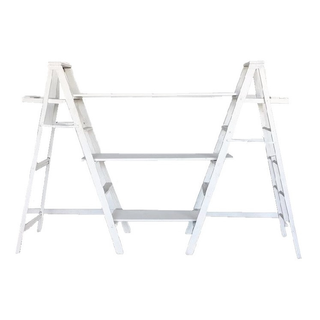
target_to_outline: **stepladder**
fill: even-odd
[[[207,217],[247,217],[274,218],[278,219],[282,236],[287,236],[286,227],[290,227],[297,258],[301,257],[283,165],[272,111],[272,104],[286,103],[288,99],[270,97],[267,85],[264,63],[260,61],[252,61],[245,64],[234,92],[202,93],[172,93],[144,94],[124,93],[88,94],[80,92],[74,77],[71,66],[67,63],[57,62],[50,62],[45,90],[43,97],[33,96],[26,96],[23,101],[41,103],[42,107],[39,122],[35,149],[31,166],[25,202],[23,210],[16,252],[20,252],[24,233],[35,224],[39,233],[42,229],[45,214],[79,214],[94,215],[99,214],[104,216],[115,251],[119,254],[123,254],[123,249],[116,226],[121,223],[125,232],[130,233],[130,222],[155,221],[177,221],[187,223],[186,234],[190,235],[186,253],[191,256],[194,252],[204,224]],[[102,153],[97,140],[85,106],[85,100],[92,97],[103,97],[107,98],[120,97],[148,97],[152,98],[165,97],[173,98],[186,97],[229,97],[231,101],[213,152],[209,153],[177,154],[122,154]],[[242,106],[246,103],[257,104],[260,116],[262,137],[259,142],[264,143],[271,181],[270,187],[273,191],[276,210],[272,212],[208,212],[209,205],[226,159],[231,157],[228,153],[229,145],[236,140],[233,137]],[[126,210],[122,208],[106,166],[106,161],[123,159],[130,160],[201,160],[209,162],[208,167],[193,208],[189,210]],[[70,128],[75,130],[97,194],[101,207],[96,209],[52,209],[46,207],[46,197],[55,131],[61,128]],[[40,204],[38,208],[29,208],[34,177],[38,170],[45,170],[45,176]],[[44,130],[50,130],[50,137],[47,155],[46,159],[39,159],[39,150]],[[66,104],[72,120],[71,122],[57,122],[57,115],[60,104]],[[254,95],[248,94],[251,87],[256,91]],[[29,215],[35,216],[27,222]]]

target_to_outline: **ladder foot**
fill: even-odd
[[[14,253],[19,254],[21,252],[22,240],[23,239],[19,239],[18,242],[16,249],[16,252]]]
[[[125,254],[124,253],[123,249],[121,247],[121,250],[119,249],[114,250],[116,251],[116,254],[121,255]]]
[[[195,250],[195,245],[191,245],[189,244],[186,251],[186,255],[193,255]],[[192,236],[191,237],[192,239]]]
[[[293,223],[292,221],[290,224],[292,235],[294,246],[297,258],[300,259],[302,258],[299,245],[297,236],[294,224]]]
[[[287,237],[287,234],[285,229],[281,229],[281,233],[283,237]]]

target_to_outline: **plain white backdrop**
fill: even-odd
[[[319,253],[319,163],[318,149],[320,48],[318,44],[319,19],[317,1],[174,1],[2,1],[0,7],[1,73],[0,77],[2,121],[1,130],[0,318],[6,319],[174,319],[319,319]],[[21,255],[14,254],[36,134],[40,105],[20,102],[23,95],[43,95],[48,61],[65,61],[72,64],[77,82],[82,92],[198,92],[233,91],[244,63],[250,60],[265,60],[270,95],[290,97],[290,105],[274,105],[274,113],[303,260],[296,259],[290,231],[287,238],[281,238],[278,221],[271,219],[207,219],[194,256],[186,256],[185,252],[189,237],[184,234],[186,225],[182,223],[131,223],[132,234],[125,234],[118,228],[126,254],[119,256],[115,254],[103,217],[64,216],[46,216],[42,233],[37,233],[34,227],[25,233]],[[89,100],[87,106],[101,149],[106,152],[212,152],[229,100],[222,99],[161,99]],[[187,162],[109,163],[109,170],[124,208],[175,209],[192,208],[208,164]],[[274,204],[263,147],[255,144],[236,144],[230,151],[235,158],[226,163],[210,208],[220,210],[274,210]],[[97,198],[74,131],[58,131],[54,146],[47,202],[48,207],[99,207]],[[260,137],[257,107],[248,104],[243,110],[236,133],[237,137]],[[36,181],[31,205],[39,203],[41,175]]]

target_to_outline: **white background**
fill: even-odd
[[[1,319],[299,319],[319,319],[319,222],[319,158],[317,154],[319,113],[319,60],[318,32],[320,28],[317,1],[164,1],[5,1],[0,4],[1,62],[1,106],[2,114],[1,135],[0,314]],[[34,227],[26,232],[21,255],[14,254],[36,134],[40,104],[21,104],[22,95],[43,95],[48,61],[65,61],[72,64],[78,84],[83,92],[195,92],[234,91],[243,63],[251,60],[265,60],[271,96],[290,96],[290,105],[274,105],[274,112],[303,260],[296,260],[290,231],[287,238],[281,238],[278,221],[271,219],[207,219],[194,256],[184,255],[189,237],[184,234],[186,225],[182,223],[131,223],[132,234],[125,234],[118,228],[126,254],[115,255],[103,216],[46,216],[42,233],[37,233]],[[212,152],[229,101],[225,98],[211,99],[89,100],[87,105],[101,149],[106,152]],[[109,164],[109,170],[124,208],[190,209],[193,205],[208,164],[197,162],[122,162]],[[273,198],[263,146],[256,144],[236,144],[229,150],[235,158],[227,162],[210,206],[211,210],[274,210]],[[65,130],[57,133],[47,198],[48,207],[100,207],[74,132]],[[244,107],[236,133],[238,137],[260,137],[258,110],[253,104]],[[36,181],[31,206],[39,205],[41,173]]]

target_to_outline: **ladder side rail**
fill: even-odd
[[[290,226],[297,258],[301,258],[301,254],[296,230],[294,222],[292,210],[289,195],[288,189],[285,176],[279,144],[274,122],[272,109],[269,96],[266,79],[265,69],[263,67],[259,69],[259,73],[261,81],[262,89],[264,94],[265,106],[267,111],[270,127],[272,133],[276,155],[277,166],[279,170],[283,191],[288,212]]]
[[[219,154],[206,191],[206,195],[204,196],[197,220],[192,234],[190,238],[186,254],[191,255],[194,251],[198,240],[207,214],[207,210],[224,163],[227,153],[230,141],[232,138],[235,126],[244,101],[248,93],[253,77],[255,70],[254,64],[243,68],[237,87],[237,91],[238,95],[236,99],[233,99],[230,105],[224,124],[228,126],[228,128],[221,143],[220,139],[223,135],[221,134],[215,148],[214,152]]]
[[[83,129],[83,121],[79,114],[79,109],[77,106],[73,97],[73,93],[74,87],[69,87],[69,78],[66,74],[64,69],[61,67],[57,69],[57,70],[61,86],[64,93],[67,104],[74,122],[77,134],[90,172],[96,189],[96,191],[101,203],[105,218],[109,231],[116,253],[121,254],[123,253],[122,245],[113,219],[112,214],[101,183],[101,179],[96,165],[92,155],[92,151],[88,143],[88,140]],[[84,107],[83,101],[79,101],[83,106],[80,104],[80,109],[84,110]],[[75,84],[71,81],[70,86]]]
[[[88,114],[84,104],[83,99],[74,99],[75,103],[79,111],[79,114],[82,122],[82,126],[90,129],[84,131],[91,149],[91,153],[102,153],[96,137]],[[110,208],[112,212],[116,209],[121,209],[121,205],[115,190],[114,186],[112,185],[109,192],[106,195],[107,200]],[[101,184],[110,183],[112,182],[109,174],[106,168],[105,163],[101,162],[95,162],[101,180]],[[65,73],[69,84],[73,94],[79,93],[79,89],[74,77],[73,71],[70,67],[69,69],[65,69]],[[123,228],[126,234],[131,232],[131,230],[128,222],[122,222]]]
[[[25,202],[22,215],[18,240],[16,249],[16,253],[20,253],[23,237],[23,233],[25,229],[26,217],[28,211],[34,176],[36,169],[37,161],[40,145],[42,135],[43,125],[46,114],[48,103],[49,94],[52,81],[53,70],[49,70],[48,73],[44,96],[42,106],[38,127],[37,134],[36,142],[34,152],[31,168],[30,167],[29,180],[27,190],[25,198]]]
[[[48,182],[49,175],[51,164],[51,158],[55,133],[55,127],[52,127],[50,136],[49,145],[47,153],[47,159],[49,159],[48,163],[45,170],[45,174],[40,206],[41,210],[41,218],[38,222],[37,230],[39,233],[42,229],[44,217],[44,209],[46,197]],[[50,90],[49,94],[49,98],[59,99],[60,95],[59,81],[56,72],[53,72],[52,77],[52,81]],[[53,125],[56,121],[58,109],[58,104],[52,104],[54,105],[49,104],[50,112],[47,111],[45,122],[47,121],[52,123]]]

